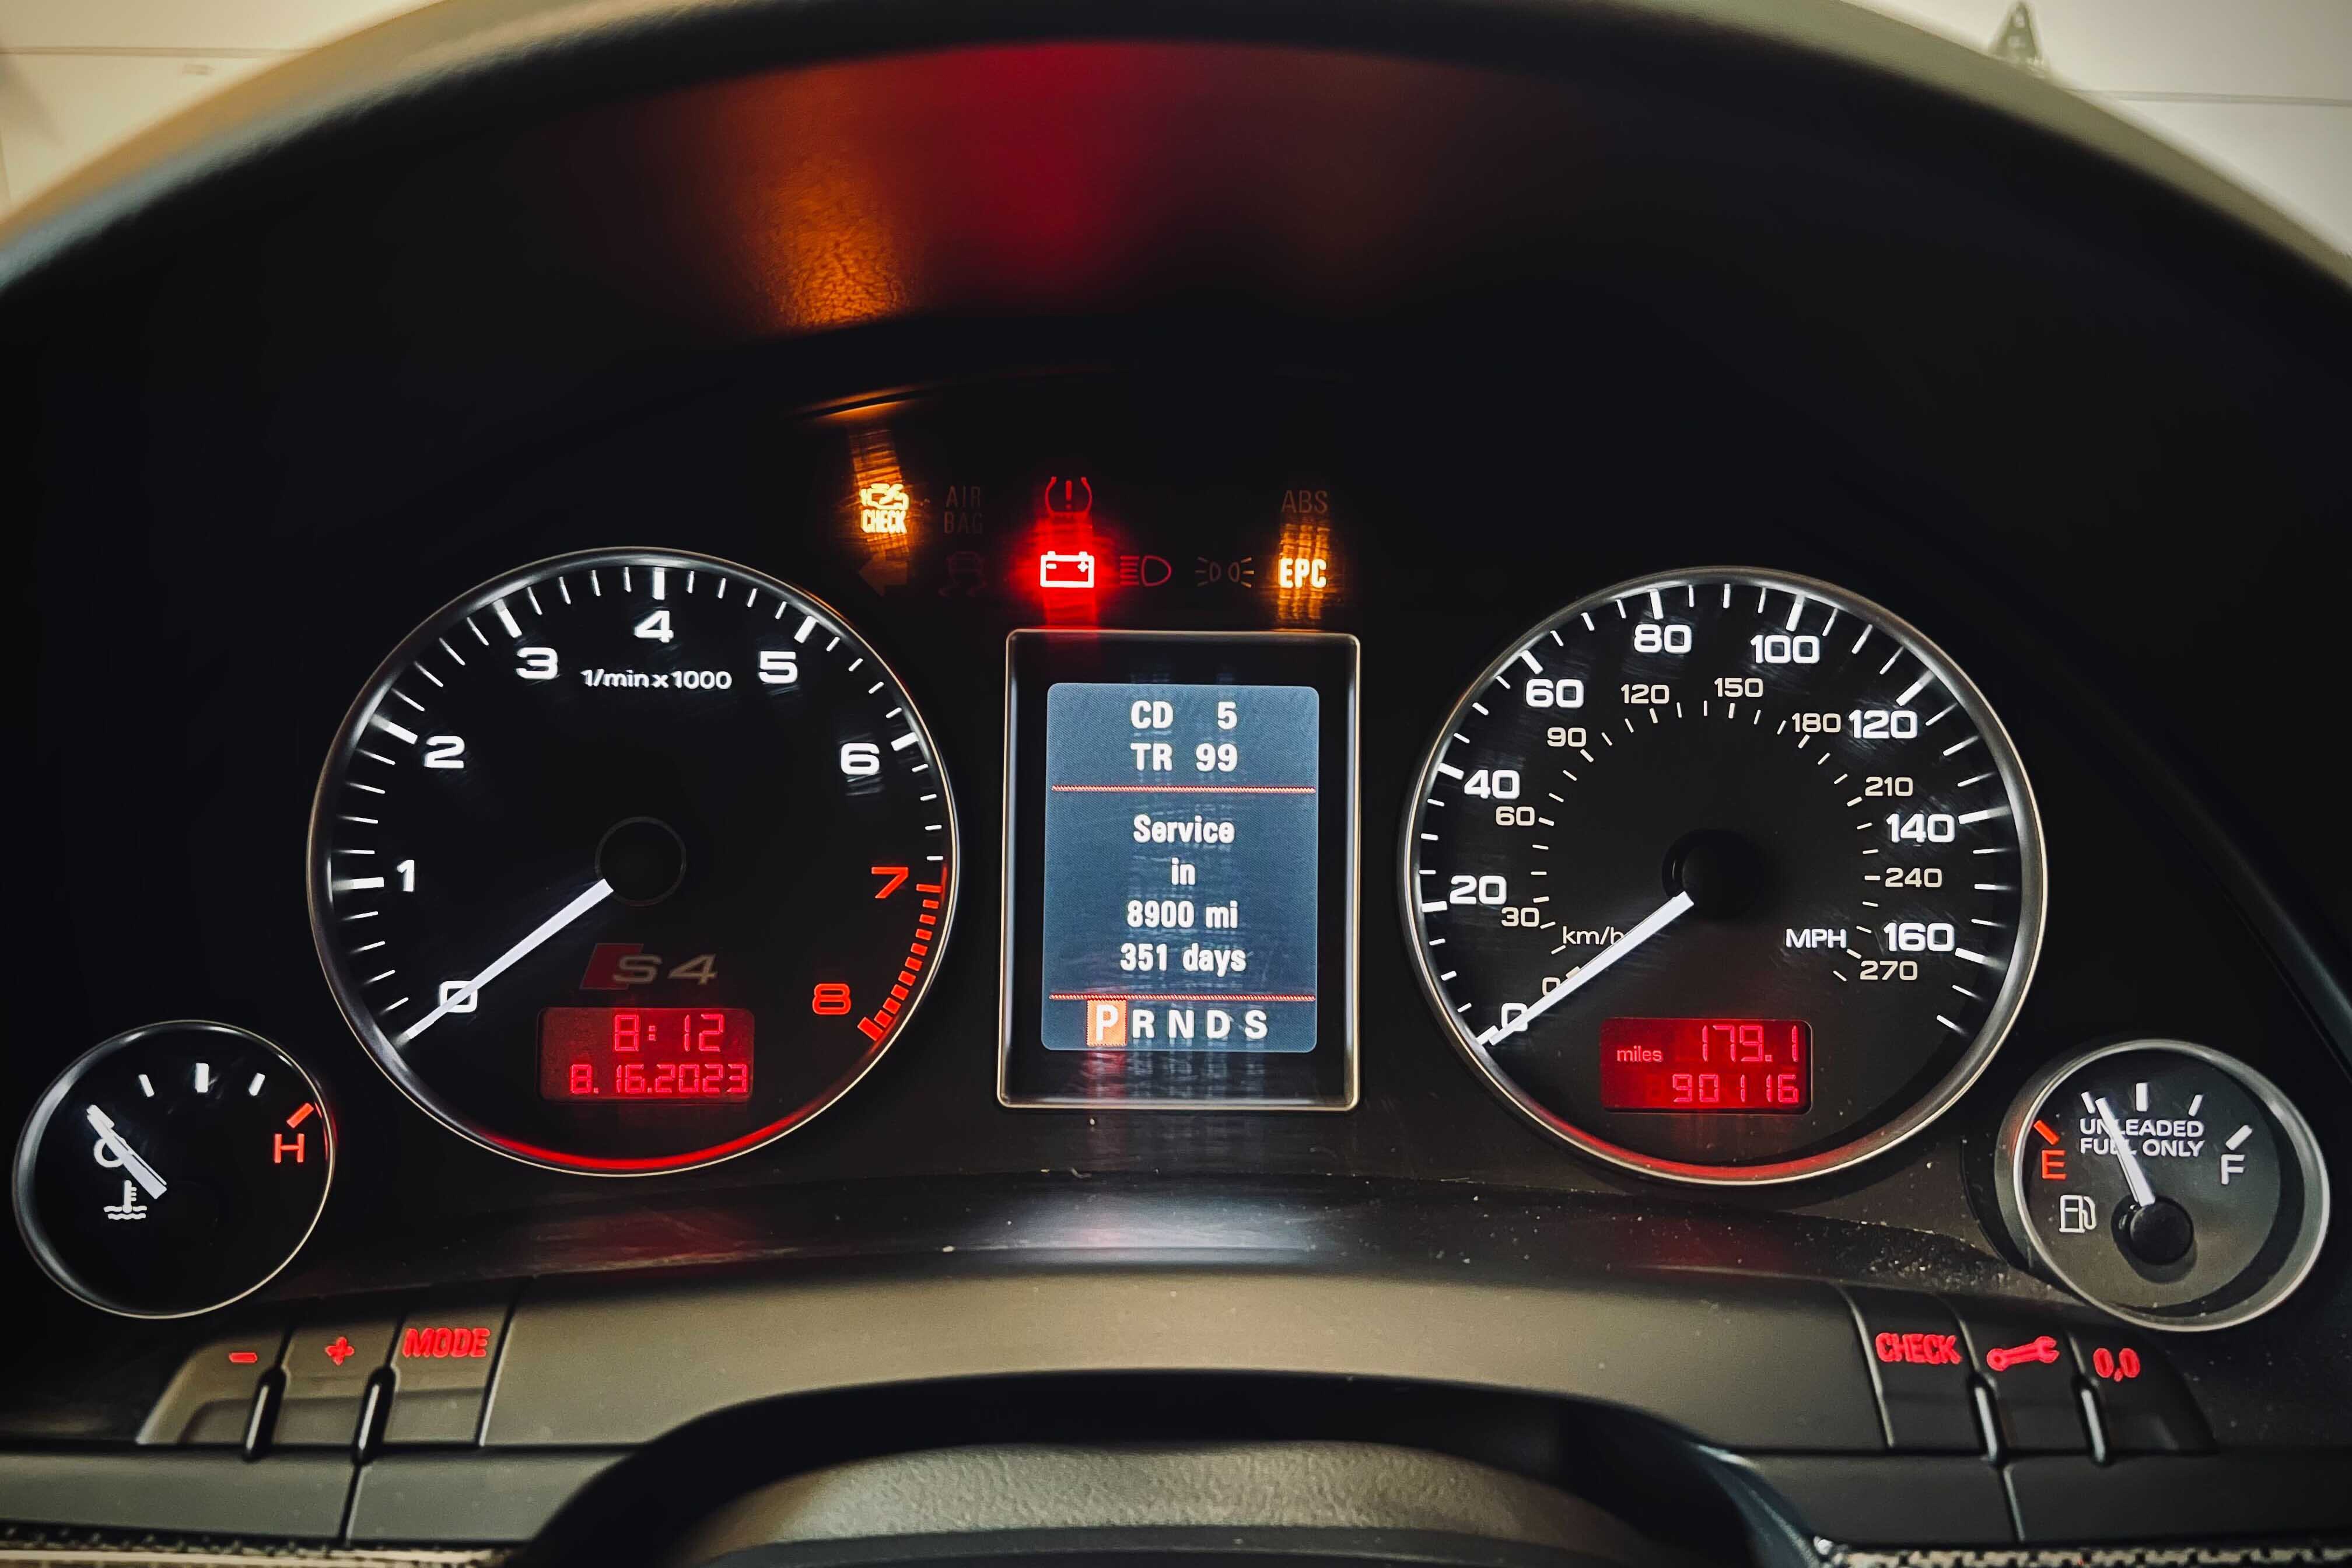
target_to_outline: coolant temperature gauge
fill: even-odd
[[[2069,1288],[2119,1318],[2154,1329],[2206,1330],[2243,1322],[2273,1307],[2302,1281],[2315,1259],[2328,1216],[2328,1186],[2315,1141],[2304,1119],[2267,1079],[2217,1051],[2179,1040],[2137,1040],[2102,1047],[2070,1060],[2027,1089],[2001,1129],[2000,1196],[2007,1222],[2035,1259]]]
[[[15,1217],[29,1248],[58,1284],[94,1306],[131,1317],[168,1318],[191,1315],[233,1301],[262,1285],[289,1263],[314,1228],[331,1185],[335,1152],[331,1124],[317,1086],[291,1058],[266,1039],[224,1024],[185,1021],[150,1026],[117,1036],[79,1057],[54,1083],[37,1104],[19,1141],[13,1169]]]

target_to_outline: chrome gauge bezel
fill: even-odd
[[[57,1075],[26,1119],[12,1162],[12,1211],[21,1241],[51,1281],[83,1303],[114,1316],[147,1321],[171,1321],[203,1316],[247,1299],[282,1275],[313,1237],[333,1194],[340,1144],[337,1116],[316,1078],[283,1047],[253,1030],[212,1019],[183,1018],[160,1021],[120,1032],[81,1052]],[[43,1140],[56,1114],[101,1059],[155,1036],[173,1033],[205,1033],[235,1037],[270,1054],[295,1078],[321,1113],[317,1117],[324,1172],[310,1220],[276,1265],[239,1290],[205,1304],[173,1310],[140,1310],[89,1288],[54,1247],[35,1210],[35,1166]]]
[[[2229,1328],[2260,1318],[2288,1298],[2315,1269],[2332,1209],[2327,1169],[2315,1133],[2290,1100],[2268,1077],[2225,1052],[2190,1041],[2150,1037],[2119,1041],[2068,1056],[2028,1083],[2006,1114],[1999,1134],[1997,1195],[2004,1224],[2035,1265],[2080,1299],[2120,1321],[2158,1331],[2198,1332]],[[2053,1254],[2027,1215],[2022,1196],[2029,1147],[2024,1134],[2034,1116],[2060,1084],[2097,1062],[2120,1055],[2154,1051],[2187,1056],[2232,1078],[2260,1103],[2284,1134],[2295,1158],[2305,1198],[2299,1231],[2273,1274],[2244,1297],[2210,1313],[2191,1317],[2171,1316],[2109,1302],[2084,1287]]]
[[[1643,574],[1591,592],[1515,634],[1464,688],[1424,750],[1401,825],[1397,884],[1400,912],[1422,992],[1458,1053],[1507,1104],[1554,1139],[1613,1167],[1665,1181],[1700,1186],[1759,1186],[1800,1181],[1847,1169],[1906,1142],[1946,1114],[1979,1079],[2013,1026],[2041,957],[2047,903],[2047,854],[2036,799],[2015,744],[1981,691],[1948,655],[1910,623],[1864,596],[1817,578],[1770,568],[1727,565],[1692,567]],[[1655,1157],[1599,1138],[1549,1111],[1515,1083],[1454,1015],[1434,969],[1415,889],[1416,828],[1444,748],[1472,700],[1536,638],[1602,605],[1640,594],[1685,586],[1702,579],[1799,593],[1867,620],[1936,672],[1982,736],[2015,812],[2021,868],[2018,927],[2001,986],[1969,1047],[1931,1089],[1902,1112],[1850,1142],[1801,1158],[1741,1166],[1697,1163]]]
[[[326,878],[321,836],[336,779],[386,689],[438,627],[486,608],[515,586],[571,565],[703,567],[735,575],[827,618],[855,640],[879,674],[908,697],[906,717],[937,773],[950,871],[932,950],[943,953],[952,938],[963,877],[962,844],[954,791],[935,738],[899,672],[835,605],[798,584],[737,561],[688,550],[640,545],[595,547],[535,559],[499,572],[455,596],[421,619],[373,669],[352,700],[322,761],[313,793],[304,847],[306,901],[313,949],[339,1010],[372,1064],[418,1110],[468,1142],[522,1165],[589,1178],[625,1179],[677,1174],[741,1158],[803,1129],[848,1097],[897,1046],[931,991],[938,971],[936,961],[916,978],[888,1040],[824,1098],[754,1141],[740,1142],[706,1156],[639,1166],[614,1166],[538,1157],[505,1142],[394,1069],[397,1052],[339,966],[325,934]]]

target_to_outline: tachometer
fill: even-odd
[[[737,1154],[793,1129],[846,1092],[901,1031],[927,989],[950,924],[957,829],[948,784],[914,703],[878,656],[829,608],[802,591],[727,562],[680,553],[622,551],[564,556],[492,581],[437,613],[381,666],[345,720],[320,781],[311,824],[310,908],[318,949],[344,1014],[385,1070],[421,1106],[468,1138],[531,1163],[611,1174],[681,1168]]]
[[[2009,738],[1972,683],[1923,636],[1877,605],[1828,584],[1770,571],[1717,569],[1644,577],[1581,599],[1519,637],[1479,677],[1441,730],[1420,779],[1403,847],[1406,919],[1425,988],[1462,1050],[1510,1101],[1552,1134],[1605,1160],[1655,1174],[1696,1182],[1783,1181],[1845,1165],[1915,1133],[1958,1098],[1987,1063],[2014,1018],[2039,952],[2044,868],[2034,800]]]

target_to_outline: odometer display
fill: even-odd
[[[2010,741],[1974,685],[1921,634],[1870,602],[1812,578],[1721,568],[1638,579],[1577,602],[1513,641],[1464,696],[1433,742],[1406,827],[1403,877],[1408,926],[1426,991],[1460,1048],[1510,1101],[1555,1136],[1620,1165],[1690,1181],[1782,1181],[1843,1166],[1912,1134],[1948,1107],[1979,1072],[2013,1020],[2038,953],[2043,897],[2042,851],[2032,796]]]
[[[1811,1059],[1810,1026],[1800,1019],[1610,1018],[1601,1023],[1600,1037],[1600,1096],[1607,1110],[1698,1112],[1800,1112],[1811,1107]]]
[[[550,1007],[541,1016],[541,1093],[549,1100],[617,1099],[711,1102],[749,1100],[751,1086],[754,1016],[745,1008],[628,1008]]]
[[[799,1126],[846,1092],[903,1031],[934,974],[952,909],[955,816],[931,741],[908,694],[874,650],[822,602],[779,581],[719,560],[672,552],[609,550],[545,562],[488,583],[433,616],[379,668],[345,720],[321,778],[311,824],[311,909],[317,945],[343,1012],[386,1072],[419,1104],[466,1137],[532,1163],[604,1174],[691,1167],[745,1151]]]

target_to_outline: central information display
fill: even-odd
[[[1008,639],[1005,940],[999,1096],[1007,1106],[1339,1110],[1355,1102],[1357,643],[1347,636],[1305,632],[1210,634],[1037,629]]]
[[[1317,1045],[1319,697],[1309,686],[1060,683],[1047,692],[1041,1043],[1049,1050],[1307,1052]]]

